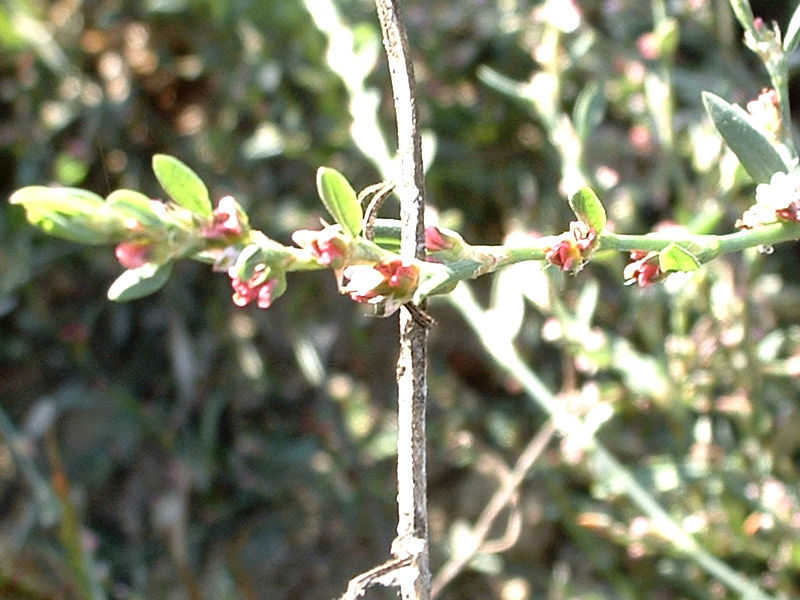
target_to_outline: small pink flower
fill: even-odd
[[[781,124],[781,118],[779,102],[777,92],[773,89],[767,88],[763,88],[757,98],[747,103],[746,107],[748,112],[758,124],[771,133],[775,134],[780,130]]]
[[[219,200],[217,207],[212,213],[210,225],[205,229],[204,233],[205,237],[210,238],[236,237],[241,235],[245,229],[241,211],[238,204],[232,196],[225,196]]]
[[[278,282],[275,278],[267,278],[262,270],[253,275],[250,280],[244,281],[235,276],[231,277],[231,284],[234,291],[232,298],[235,305],[243,308],[255,300],[258,307],[264,309],[269,308],[275,298],[275,287]]]
[[[452,243],[442,235],[441,231],[436,226],[430,226],[425,228],[425,247],[430,252],[440,251],[449,249],[452,247]]]
[[[595,230],[584,223],[579,221],[572,221],[570,225],[569,231],[557,237],[558,242],[545,250],[545,259],[552,264],[557,266],[564,271],[576,271],[580,269],[584,260],[592,250],[597,240],[597,234]]]
[[[300,247],[310,252],[319,263],[337,269],[342,267],[346,260],[348,252],[348,244],[343,238],[342,234],[332,228],[327,228],[320,231],[302,230],[295,231],[292,235],[292,240]]]
[[[406,300],[412,295],[418,284],[419,272],[416,265],[404,263],[401,259],[374,265],[351,265],[344,270],[344,278],[347,282],[341,289],[342,293],[347,293],[355,302],[377,303],[389,298]]]
[[[545,253],[545,257],[548,262],[559,267],[564,271],[570,271],[581,262],[581,253],[574,240],[566,239],[559,242]]]
[[[625,280],[625,285],[631,285],[635,283],[640,287],[646,287],[661,279],[663,275],[658,264],[658,254],[654,252],[649,252],[641,250],[633,250],[630,254],[632,262],[627,265],[622,273]]]
[[[148,262],[151,249],[151,244],[147,243],[123,242],[116,246],[115,251],[115,255],[120,264],[127,269],[134,269],[140,267]]]

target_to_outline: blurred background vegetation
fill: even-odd
[[[374,319],[339,294],[328,272],[290,276],[288,293],[267,311],[234,308],[227,279],[198,264],[181,264],[160,294],[129,304],[110,304],[104,291],[120,271],[110,248],[87,248],[44,237],[27,225],[20,211],[4,202],[0,217],[0,599],[323,599],[340,595],[350,577],[385,558],[396,524],[394,465],[396,325],[393,319]],[[617,232],[641,233],[665,221],[726,233],[753,198],[753,185],[721,143],[701,108],[701,89],[744,104],[768,84],[765,71],[740,42],[741,31],[723,0],[582,0],[576,13],[566,1],[409,0],[406,10],[417,73],[420,119],[436,143],[427,178],[428,201],[472,243],[497,243],[514,231],[561,232],[571,217],[559,187],[570,150],[556,124],[595,88],[595,118],[578,141],[579,169],[604,199]],[[320,164],[338,167],[359,189],[382,178],[351,138],[350,88],[328,64],[328,42],[301,1],[211,0],[8,0],[0,5],[0,198],[24,185],[47,182],[81,186],[104,195],[121,186],[160,195],[148,164],[156,151],[176,155],[203,176],[215,199],[232,192],[246,208],[254,225],[284,243],[297,227],[316,227],[321,214],[313,175]],[[684,280],[642,290],[622,287],[623,256],[601,256],[575,278],[529,266],[513,278],[480,280],[472,289],[503,318],[525,311],[510,333],[533,370],[578,415],[602,404],[608,409],[598,436],[702,546],[779,598],[800,597],[800,385],[800,296],[797,244],[785,244],[768,257],[749,252],[719,260]],[[441,598],[721,599],[735,596],[672,547],[611,482],[593,478],[580,453],[556,439],[525,480],[520,501],[523,526],[517,544],[502,554],[481,554],[443,591]],[[525,397],[517,381],[498,370],[457,312],[444,301],[432,303],[429,429],[430,512],[434,571],[447,559],[498,485],[485,461],[512,463],[548,417]],[[380,43],[371,2],[339,0],[336,4],[358,47]],[[380,92],[377,117],[391,141],[393,114],[385,63],[381,56],[364,84]],[[650,43],[663,8],[678,24],[679,43],[671,60]],[[792,2],[753,3],[755,14],[786,26]],[[531,85],[528,101],[502,93],[502,77]],[[367,597],[394,598],[395,591],[375,590]]]

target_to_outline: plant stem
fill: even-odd
[[[392,551],[401,558],[404,553],[414,555],[416,570],[412,570],[412,577],[400,578],[401,597],[405,600],[426,600],[430,598],[429,549],[426,486],[426,448],[425,417],[427,393],[426,369],[427,329],[415,321],[408,310],[402,309],[400,316],[400,354],[397,367],[398,397],[398,536]],[[399,171],[395,183],[401,203],[401,256],[406,260],[424,259],[424,180],[420,134],[417,128],[417,116],[413,65],[409,55],[406,31],[397,3],[393,0],[375,0],[391,77],[397,126]]]

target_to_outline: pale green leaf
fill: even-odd
[[[169,278],[172,268],[172,262],[161,265],[154,263],[146,263],[140,267],[124,271],[112,284],[106,294],[111,301],[124,302],[134,300],[151,294],[162,288]]]
[[[663,249],[659,254],[659,266],[662,272],[677,271],[692,271],[700,268],[700,263],[696,257],[688,250],[673,242]]]
[[[797,47],[800,42],[800,3],[798,3],[788,25],[784,36],[783,45],[784,52],[789,53],[793,52]]]
[[[585,187],[574,194],[569,201],[571,208],[579,220],[592,228],[599,234],[605,227],[607,219],[604,207],[591,188]]]
[[[744,168],[757,183],[767,183],[775,172],[787,171],[788,167],[766,132],[756,124],[745,110],[709,92],[703,92],[702,96],[704,105],[716,128],[727,144],[736,155]]]
[[[175,203],[202,217],[207,217],[211,215],[212,207],[207,188],[198,175],[190,168],[182,162],[174,157],[162,154],[155,154],[152,160],[153,170],[159,182]]]
[[[10,198],[10,203],[22,206],[25,211],[27,220],[33,225],[49,235],[85,244],[102,244],[115,241],[122,226],[121,222],[112,215],[101,197],[87,190],[64,187],[29,186],[16,191]]]
[[[343,229],[347,233],[354,237],[360,233],[362,224],[363,213],[355,192],[345,177],[334,169],[327,167],[320,167],[317,172],[317,190],[325,207],[334,219]]]

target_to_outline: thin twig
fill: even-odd
[[[503,477],[503,483],[493,496],[482,512],[471,532],[469,549],[459,548],[457,553],[442,567],[433,581],[431,593],[431,598],[436,598],[443,588],[459,574],[478,552],[497,553],[506,550],[516,542],[521,526],[521,520],[518,510],[512,510],[506,532],[500,539],[488,541],[486,539],[494,522],[507,506],[514,508],[517,500],[518,490],[525,477],[550,441],[557,430],[550,419],[528,444],[520,455],[512,471]]]
[[[420,548],[415,557],[415,576],[400,581],[401,597],[405,600],[427,600],[430,596],[430,582],[426,482],[426,448],[425,417],[427,393],[426,371],[427,328],[416,321],[408,308],[400,313],[400,354],[397,367],[398,397],[398,537],[392,547],[399,559],[408,548]],[[424,179],[420,134],[418,130],[413,66],[409,55],[406,31],[397,3],[393,0],[375,0],[391,78],[397,125],[398,153],[397,191],[401,204],[401,256],[407,260],[424,258]]]

